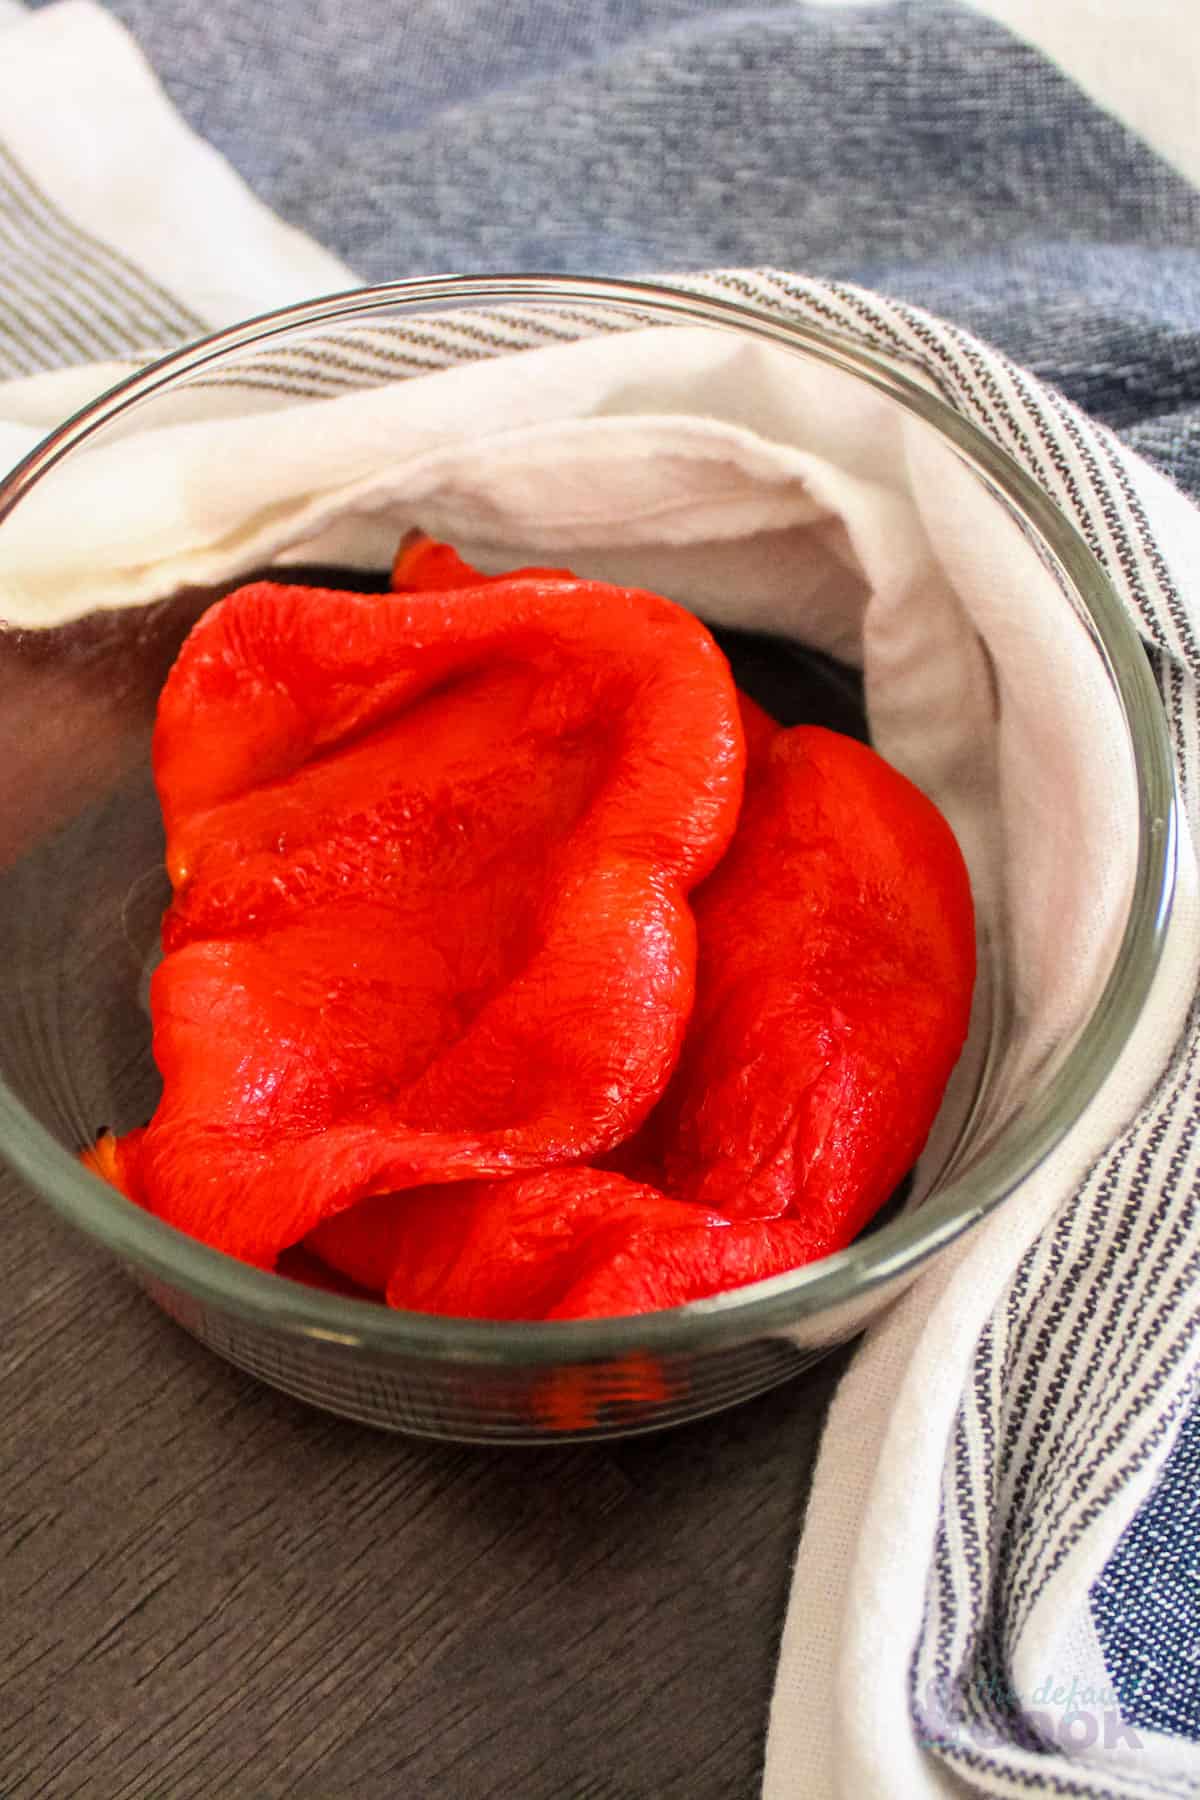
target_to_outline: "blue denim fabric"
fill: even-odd
[[[1200,1407],[1195,1407],[1181,1430],[1149,1504],[1143,1507],[1120,1541],[1092,1595],[1092,1614],[1107,1665],[1122,1700],[1122,1709],[1134,1725],[1200,1740]]]
[[[369,280],[436,270],[537,267],[619,273],[762,263],[859,280],[965,323],[1049,379],[1200,493],[1200,195],[1032,50],[964,7],[920,0],[830,10],[780,1],[736,10],[715,0],[606,0],[575,7],[548,0],[282,0],[249,9],[239,0],[108,0],[138,38],[185,117],[228,156],[269,205],[340,253]]]

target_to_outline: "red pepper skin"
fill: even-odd
[[[740,695],[740,734],[706,690],[715,739],[649,648],[679,611],[649,596],[599,590],[652,607],[573,655],[571,607],[594,588],[554,569],[484,579],[447,547],[419,537],[400,547],[385,622],[375,598],[268,588],[230,597],[231,619],[171,676],[154,747],[176,891],[153,1001],[165,1099],[147,1131],[101,1140],[83,1160],[129,1195],[201,1237],[268,1266],[291,1243],[401,1308],[488,1319],[611,1317],[682,1304],[784,1272],[841,1248],[860,1230],[918,1156],[966,1031],[975,964],[967,874],[947,825],[910,783],[855,741],[809,727],[786,732]],[[664,722],[672,723],[693,784],[719,779],[699,822],[675,792],[675,836],[628,797],[626,763],[606,757],[605,726],[616,716],[652,763]],[[737,836],[693,897],[700,942],[695,1008],[675,1075],[656,1107],[692,997],[686,889],[714,865],[733,825],[743,738],[749,773]],[[615,1059],[607,1038],[648,977],[660,1051],[654,1062],[637,1032]],[[529,891],[569,896],[577,910],[556,940]],[[665,882],[673,900],[641,938],[627,920]],[[592,951],[610,928],[609,986],[598,996]],[[530,970],[540,975],[542,1011],[523,1007]],[[591,880],[603,886],[592,912],[577,907]],[[559,1165],[609,1150],[604,1168]],[[480,620],[483,594],[503,617]]]
[[[788,1219],[801,1224],[815,1256],[848,1244],[889,1196],[920,1154],[966,1036],[975,971],[974,922],[968,875],[952,832],[931,801],[871,749],[837,733],[804,726],[755,736],[738,832],[718,869],[693,896],[700,945],[696,1002],[680,1066],[623,1168],[652,1173],[663,1190],[738,1220]]]
[[[546,1318],[563,1320],[602,1317],[622,1317],[682,1305],[794,1270],[842,1247],[823,1232],[819,1221],[779,1219],[770,1221],[724,1222],[717,1226],[701,1222],[665,1229],[635,1225],[583,1265],[571,1286],[547,1309]]]
[[[594,1267],[607,1267],[610,1258],[633,1235],[699,1234],[725,1223],[716,1216],[594,1167],[545,1170],[506,1181],[469,1182],[370,1198],[316,1227],[305,1247],[360,1285],[384,1294],[392,1307],[464,1317],[510,1320],[545,1318]]]
[[[739,714],[743,731],[747,770],[758,765],[765,759],[776,736],[781,729],[777,721],[747,694],[739,690],[738,695]]]
[[[600,1154],[638,1126],[676,1063],[694,991],[695,932],[686,894],[719,860],[735,824],[743,774],[742,734],[728,665],[698,620],[657,596],[557,577],[525,576],[443,591],[363,595],[260,584],[240,590],[206,613],[187,641],[162,694],[153,752],[174,891],[151,997],[163,1097],[152,1121],[122,1160],[124,1180],[153,1211],[208,1243],[266,1267],[325,1218],[378,1191],[541,1168]]]
[[[394,1306],[493,1318],[625,1316],[690,1302],[784,1273],[845,1247],[894,1189],[919,1154],[966,1032],[974,972],[974,930],[968,878],[950,829],[925,797],[870,749],[816,727],[783,731],[744,696],[740,699],[750,767],[739,828],[719,867],[693,896],[700,937],[697,998],[679,1070],[640,1133],[612,1153],[608,1176],[590,1167],[365,1202],[316,1231],[308,1245],[332,1264],[386,1294]]]
[[[120,1137],[106,1130],[99,1134],[93,1144],[80,1153],[80,1161],[95,1174],[123,1193],[125,1197],[140,1203],[141,1195],[137,1180],[137,1171],[142,1133],[139,1129]]]
[[[749,770],[738,833],[717,870],[693,896],[700,943],[696,1003],[679,1069],[644,1128],[609,1160],[629,1174],[731,1221],[719,1229],[699,1221],[664,1229],[631,1221],[623,1236],[589,1259],[547,1316],[559,1319],[628,1315],[687,1303],[784,1273],[844,1248],[885,1201],[918,1157],[965,1039],[975,972],[974,923],[968,876],[951,830],[931,803],[874,752],[851,739],[810,726],[782,731],[742,697]]]
[[[578,578],[569,569],[538,565],[525,566],[505,572],[502,576],[488,577],[468,563],[448,544],[435,540],[420,532],[411,532],[402,540],[392,565],[390,584],[393,590],[408,592],[444,591],[475,587],[492,580],[543,577],[575,582]]]
[[[390,1263],[373,1274],[392,1304],[481,1316],[570,1318],[629,1315],[693,1301],[786,1272],[841,1249],[859,1232],[917,1159],[966,1033],[975,966],[973,914],[966,868],[948,826],[924,796],[869,748],[816,727],[782,731],[751,699],[738,695],[749,769],[743,809],[735,837],[718,868],[692,896],[700,937],[697,999],[679,1070],[643,1128],[608,1157],[608,1166],[631,1178],[627,1186],[598,1190],[593,1168],[553,1173],[554,1210],[541,1203],[533,1176],[527,1211],[516,1205],[521,1182],[473,1183],[454,1221],[417,1201],[404,1240],[386,1244],[365,1214],[396,1203],[371,1201],[326,1226],[338,1268],[337,1234],[355,1232]],[[551,1209],[545,1281],[521,1290],[519,1311],[499,1311],[508,1261],[537,1268],[543,1251],[537,1236]],[[457,1262],[468,1216],[476,1222],[476,1257]],[[674,1195],[686,1210],[656,1218],[650,1196]],[[607,1198],[613,1209],[606,1231],[593,1229],[590,1208]],[[454,1267],[474,1269],[473,1283],[444,1279],[445,1255]]]

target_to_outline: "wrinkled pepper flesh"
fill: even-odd
[[[254,583],[210,608],[185,643],[160,699],[153,754],[173,893],[150,997],[163,1098],[147,1127],[93,1145],[84,1160],[138,1203],[210,1245],[269,1269],[300,1256],[403,1309],[496,1320],[623,1315],[679,1304],[786,1271],[844,1247],[878,1210],[919,1155],[966,1035],[974,975],[973,917],[967,872],[949,826],[916,788],[865,745],[817,727],[782,728],[735,688],[726,660],[702,624],[666,599],[540,567],[486,578],[445,545],[415,535],[401,545],[386,595]]]

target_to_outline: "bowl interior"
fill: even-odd
[[[1137,1018],[1157,957],[1171,880],[1169,763],[1137,642],[1097,564],[1033,484],[921,386],[868,354],[737,306],[641,286],[546,280],[408,283],[276,316],[168,360],[82,413],[0,488],[0,701],[8,748],[0,774],[0,1127],[5,1154],[56,1206],[142,1271],[245,1318],[268,1317],[295,1332],[471,1359],[600,1355],[627,1341],[682,1343],[814,1327],[814,1343],[844,1334],[1034,1166],[1082,1109]],[[235,1265],[141,1214],[78,1169],[73,1155],[103,1124],[123,1130],[147,1117],[157,1095],[145,991],[167,887],[148,756],[156,696],[183,635],[213,597],[263,568],[287,578],[335,564],[339,582],[375,583],[402,528],[414,523],[457,542],[485,567],[546,557],[669,593],[711,620],[746,687],[780,718],[864,730],[942,804],[964,843],[980,909],[982,965],[973,1033],[917,1179],[917,1205],[826,1264],[643,1322],[455,1330]],[[607,512],[581,518],[578,484],[554,483],[555,469],[584,467],[609,495]],[[1116,803],[1140,819],[1139,834],[1115,858],[1097,823]],[[1090,892],[1089,941],[1065,954],[1053,926]],[[1061,859],[1030,854],[1050,830],[1065,847]],[[196,511],[223,521],[197,549]],[[1031,695],[1021,681],[1033,655],[1044,675]],[[380,454],[383,426],[405,455]],[[273,456],[283,433],[295,456]]]

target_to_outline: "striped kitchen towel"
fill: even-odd
[[[1194,1476],[1200,1451],[1200,1019],[1194,999],[1200,929],[1190,845],[1184,844],[1178,902],[1155,993],[1127,1055],[1085,1121],[997,1215],[934,1269],[866,1340],[834,1404],[800,1546],[770,1726],[765,1787],[771,1796],[1189,1794],[1200,1788],[1200,1535]],[[347,267],[271,214],[175,115],[128,38],[86,0],[31,14],[0,12],[0,235],[7,261],[0,310],[0,455],[12,461],[62,416],[151,351],[208,327],[349,283]],[[789,317],[816,320],[909,366],[1010,453],[1085,532],[1141,632],[1167,714],[1189,838],[1200,842],[1200,518],[1172,485],[1040,381],[965,332],[860,286],[757,269],[699,280]],[[1173,248],[1200,222],[1200,204],[1182,182],[1160,180],[1135,144],[1098,236],[1115,242],[1156,207],[1146,249],[1158,271],[1187,269]],[[838,34],[889,67],[925,29],[913,7],[853,9],[853,21],[818,27],[810,8],[767,9],[763,37],[777,49],[791,31]],[[1131,415],[1145,446],[1192,469],[1196,424],[1182,409],[1181,337],[1164,327],[1157,403]],[[1021,322],[1026,294],[964,261],[937,276],[963,316]],[[1111,271],[1095,241],[1064,262],[1048,209],[1029,281],[1060,293],[1083,265],[1101,286]],[[307,367],[291,363],[288,384],[319,394],[375,379],[369,367]],[[703,34],[676,45],[687,68],[710,67],[735,89],[733,51],[706,65],[723,23],[714,7]],[[954,8],[935,7],[946,43],[996,49],[995,31]],[[758,14],[729,27],[747,55],[758,43]],[[942,222],[966,232],[967,185]],[[1026,323],[1040,361],[1048,343],[1041,320]],[[991,92],[986,81],[972,98],[978,128]],[[892,286],[917,284],[915,252]],[[455,359],[449,333],[434,360]],[[477,219],[481,258],[494,251]],[[1164,309],[1188,310],[1167,287]],[[858,273],[871,276],[865,239]]]

